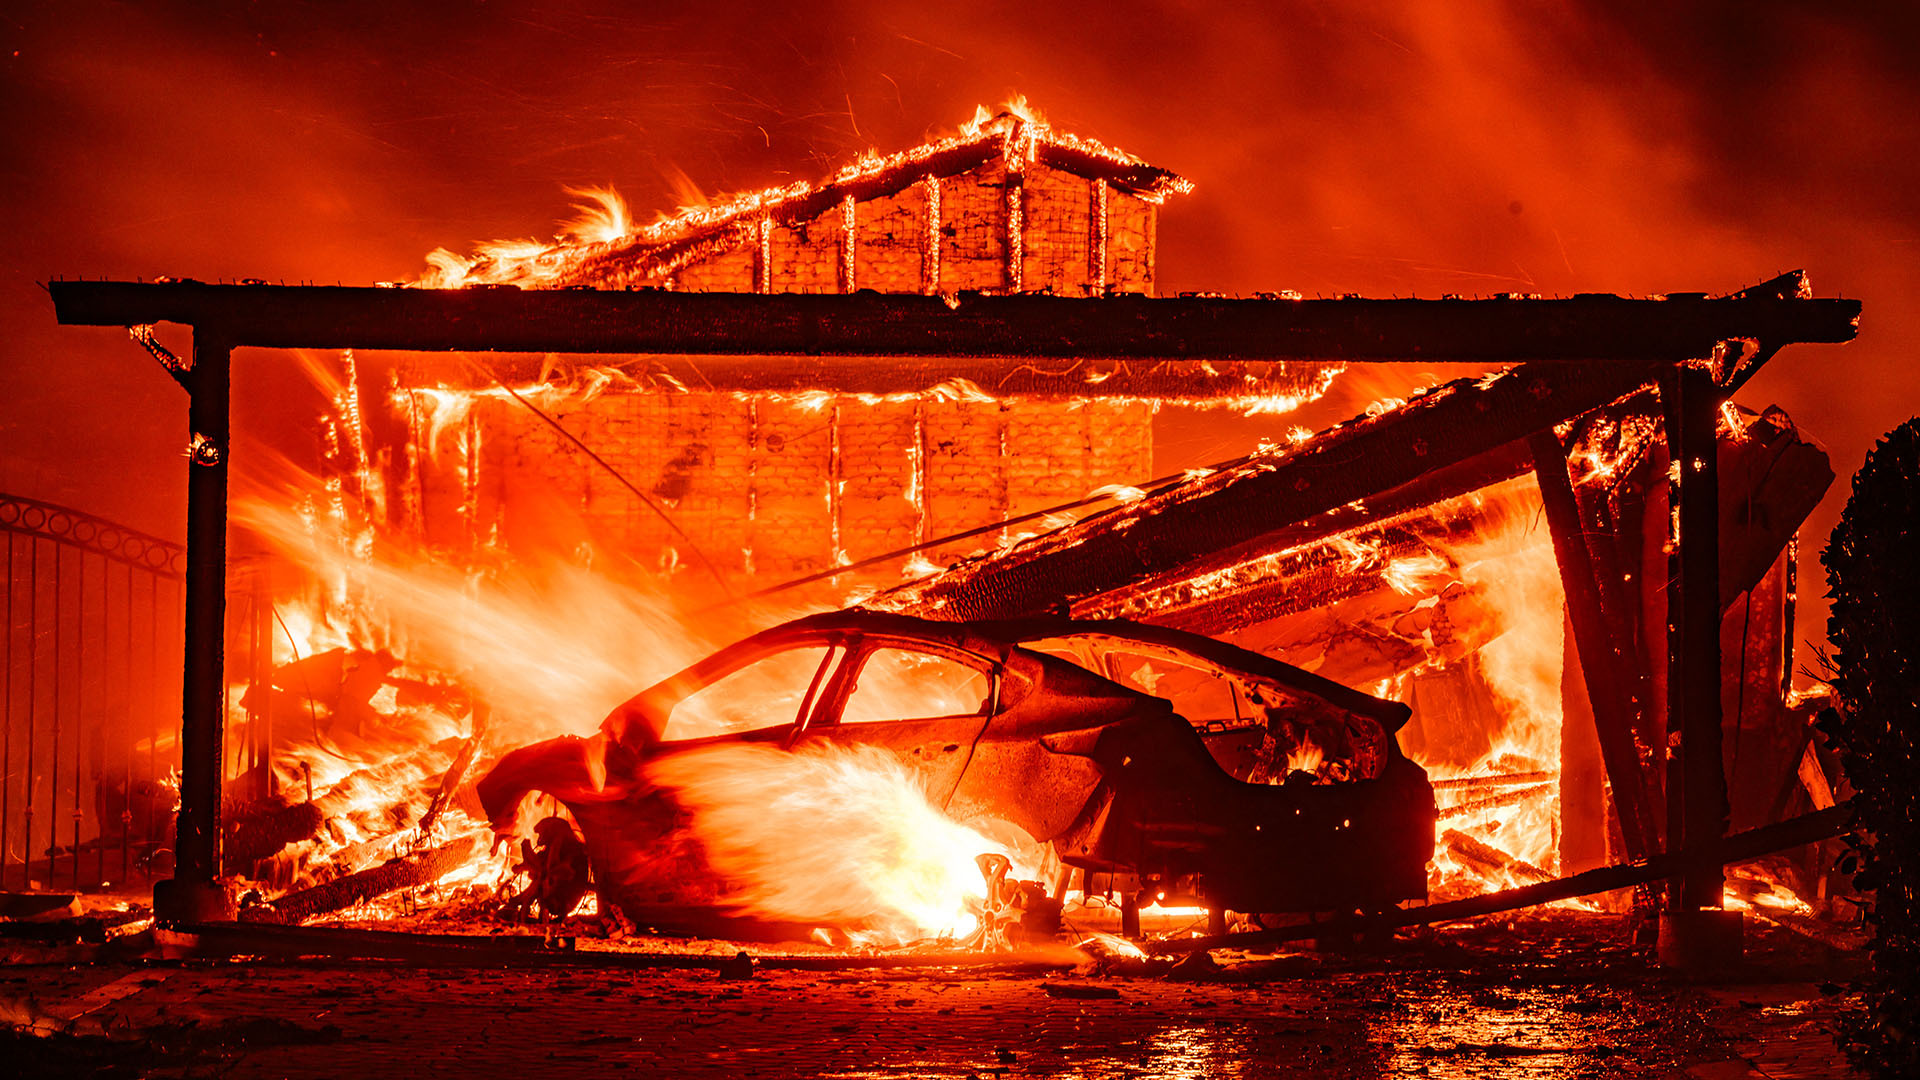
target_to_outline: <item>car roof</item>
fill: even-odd
[[[1276,659],[1204,635],[1125,620],[1087,620],[1044,616],[1010,620],[942,621],[891,612],[851,609],[803,617],[762,632],[766,636],[806,633],[880,634],[920,639],[983,655],[1002,655],[1027,643],[1056,638],[1102,638],[1186,654],[1201,663],[1323,701],[1327,704],[1375,720],[1391,731],[1399,729],[1412,714],[1406,704],[1376,697]]]

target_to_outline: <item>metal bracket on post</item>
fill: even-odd
[[[190,393],[189,424],[192,438],[188,490],[185,651],[182,706],[181,777],[174,878],[155,884],[155,912],[161,921],[177,924],[232,919],[232,902],[218,882],[225,715],[224,660],[227,489],[231,344],[214,329],[195,327],[193,362],[180,378]]]
[[[190,395],[193,391],[191,380],[192,365],[180,357],[158,341],[152,324],[127,326],[130,338],[145,349]]]

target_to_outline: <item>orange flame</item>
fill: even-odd
[[[1528,506],[1537,505],[1537,496],[1494,503],[1490,530],[1441,554],[1459,569],[1460,581],[1478,590],[1482,601],[1497,621],[1495,635],[1478,650],[1481,671],[1505,721],[1485,756],[1464,769],[1429,768],[1435,779],[1464,778],[1516,771],[1521,764],[1536,770],[1556,768],[1560,754],[1563,596],[1550,538]],[[1449,820],[1449,825],[1532,867],[1552,872],[1558,861],[1559,803],[1555,788],[1525,799],[1477,808]],[[1454,861],[1444,848],[1436,855],[1437,884],[1480,875]],[[1504,875],[1497,880],[1480,879],[1475,883],[1481,891],[1525,883]],[[1530,497],[1538,489],[1529,481],[1517,485]]]
[[[663,758],[647,766],[649,778],[673,790],[678,801],[691,812],[694,829],[714,870],[739,888],[733,901],[756,914],[785,920],[873,924],[897,938],[963,937],[975,931],[986,885],[974,859],[985,852],[1007,855],[1022,875],[1033,873],[1031,854],[1000,843],[945,816],[929,802],[916,778],[892,753],[871,747],[813,746],[791,753],[759,745],[721,745]]]

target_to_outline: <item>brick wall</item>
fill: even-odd
[[[1009,291],[1016,277],[1009,255],[1013,196],[1021,210],[1019,285],[1026,290],[1049,289],[1059,295],[1096,295],[1106,290],[1152,293],[1156,205],[1095,180],[1033,162],[1015,177],[997,157],[969,172],[937,180],[939,228],[931,227],[929,181],[914,181],[894,194],[857,203],[854,209],[854,287],[896,292]],[[672,272],[671,287],[685,291],[756,291],[764,285],[777,292],[826,293],[845,291],[845,209],[837,205],[802,223],[769,223],[768,243],[762,251],[756,228],[743,229],[739,245],[708,254]]]
[[[696,568],[688,539],[729,578],[762,586],[891,551],[1080,498],[1101,485],[1144,480],[1151,466],[1151,406],[1142,403],[952,400],[929,395],[903,400],[864,401],[848,394],[787,398],[775,395],[617,393],[576,404],[546,403],[545,410],[666,511],[685,536],[679,536],[639,498],[531,413],[510,400],[486,399],[472,413],[480,450],[470,490],[460,454],[445,451],[438,465],[422,466],[423,521],[430,537],[452,547],[464,543],[470,511],[479,540],[494,538],[505,546],[573,550],[584,544],[625,554],[644,565],[685,572]],[[998,532],[929,549],[928,559],[942,565],[998,542]],[[884,583],[896,567],[860,579]]]
[[[419,470],[422,527],[437,544],[499,541],[569,550],[583,542],[628,554],[646,565],[692,570],[689,540],[728,576],[763,586],[1081,498],[1096,487],[1145,480],[1152,468],[1151,407],[1141,403],[1047,400],[961,401],[933,394],[884,401],[849,395],[692,393],[606,393],[590,401],[540,401],[540,405],[666,511],[684,538],[624,486],[519,404],[489,397],[476,406],[463,430],[443,438],[442,453]],[[853,205],[853,287],[895,292],[1007,290],[1015,276],[1009,258],[1010,191],[1020,207],[1020,283],[1064,295],[1153,290],[1154,205],[1083,177],[1035,163],[1013,178],[998,157],[967,174],[910,184],[893,194]],[[672,286],[682,290],[836,292],[846,290],[847,212],[842,204],[804,222],[743,230],[745,243],[704,256],[675,271]],[[994,533],[930,549],[926,557],[940,565],[999,542]],[[470,455],[447,450],[464,437],[477,447]],[[891,566],[866,580],[884,582],[897,570]]]

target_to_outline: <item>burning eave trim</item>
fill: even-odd
[[[823,180],[775,186],[708,205],[685,208],[617,238],[593,242],[562,239],[549,244],[497,244],[498,255],[483,248],[467,258],[454,281],[447,280],[455,256],[443,260],[442,273],[410,284],[414,287],[446,287],[472,280],[521,284],[535,288],[616,287],[669,277],[676,269],[711,254],[755,244],[761,221],[788,226],[816,218],[849,199],[861,202],[894,195],[929,178],[943,179],[970,171],[1002,155],[1016,171],[1028,159],[1109,185],[1153,204],[1193,189],[1191,180],[1102,143],[1054,129],[1043,123],[1004,113],[988,121],[971,123],[956,135],[884,156],[868,154]]]

